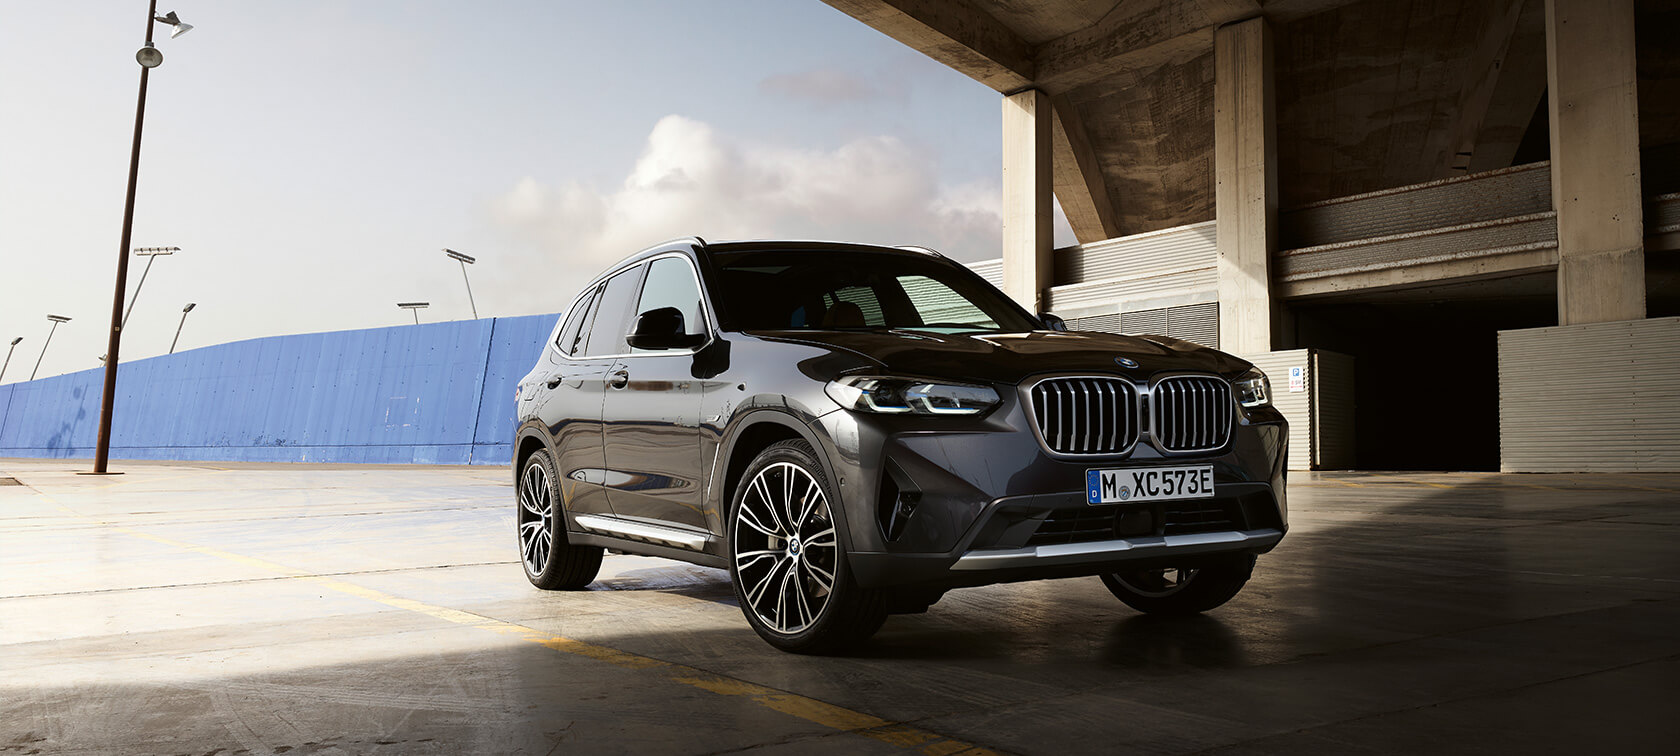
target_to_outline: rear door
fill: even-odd
[[[550,346],[551,365],[544,383],[547,399],[537,411],[554,440],[558,483],[568,516],[612,513],[606,491],[606,467],[602,444],[602,404],[610,371],[619,357],[608,348],[612,338],[602,334],[601,328],[616,329],[619,318],[611,316],[615,304],[624,308],[640,283],[641,266],[621,273],[596,287],[575,310],[582,318],[563,327],[557,343]]]

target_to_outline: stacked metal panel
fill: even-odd
[[[1503,331],[1498,334],[1501,470],[1507,472],[1680,472],[1680,317]]]
[[[1288,465],[1291,470],[1348,469],[1354,465],[1354,357],[1315,349],[1298,349],[1243,356],[1267,374],[1271,384],[1273,403],[1290,422]]]

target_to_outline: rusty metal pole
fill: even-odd
[[[124,297],[141,147],[149,67],[142,65],[137,103],[123,224],[122,228],[106,364],[95,462],[93,472],[97,474],[107,473],[111,434],[113,409],[120,350]],[[148,46],[152,44],[157,0],[150,0],[147,15],[145,42]]]

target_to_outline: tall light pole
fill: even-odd
[[[134,255],[148,257],[148,261],[143,271],[142,277],[123,317],[121,324],[124,328],[142,289],[150,268],[157,256],[167,256],[179,251],[180,247],[140,247],[133,250]]]
[[[159,21],[175,27],[172,38],[180,36],[193,27],[181,21],[173,10],[164,17],[156,14],[157,0],[149,0],[144,46],[135,54],[141,69],[129,172],[113,302],[102,398],[101,413],[93,474],[107,473],[113,408],[124,311],[123,307],[131,236],[149,71],[162,63],[164,55],[153,46],[154,24]]]
[[[47,349],[59,323],[69,322],[72,318],[63,316],[48,314],[47,318],[52,322],[52,326],[36,364],[32,372],[30,380],[34,380],[42,360]],[[12,342],[15,345],[17,341]]]
[[[174,352],[187,315],[195,308],[196,303],[187,303],[183,309],[180,323],[169,351],[170,355]]]
[[[133,250],[135,256],[147,256],[148,260],[140,280],[124,314],[120,325],[125,328],[148,274],[151,266],[157,256],[165,256],[180,251],[180,247],[140,247]],[[101,355],[99,359],[102,364],[107,360],[108,355]]]
[[[2,380],[6,369],[9,365],[10,358],[18,343],[22,342],[22,336],[13,339],[10,343],[10,347],[4,364],[0,364],[0,380]]]
[[[475,263],[475,258],[446,248],[443,250],[448,257],[456,260],[461,263],[461,268],[469,297],[469,301],[475,320],[478,318],[476,311],[476,305],[473,298],[470,286],[470,281],[467,276],[466,265]]]
[[[429,307],[429,302],[408,302],[396,304],[400,308],[410,310],[414,316],[415,324],[419,325],[418,314],[418,310]]]

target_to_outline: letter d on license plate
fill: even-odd
[[[1175,499],[1209,498],[1215,495],[1212,465],[1200,465],[1185,467],[1128,468],[1116,469],[1091,469],[1087,471],[1087,496],[1089,505]]]

